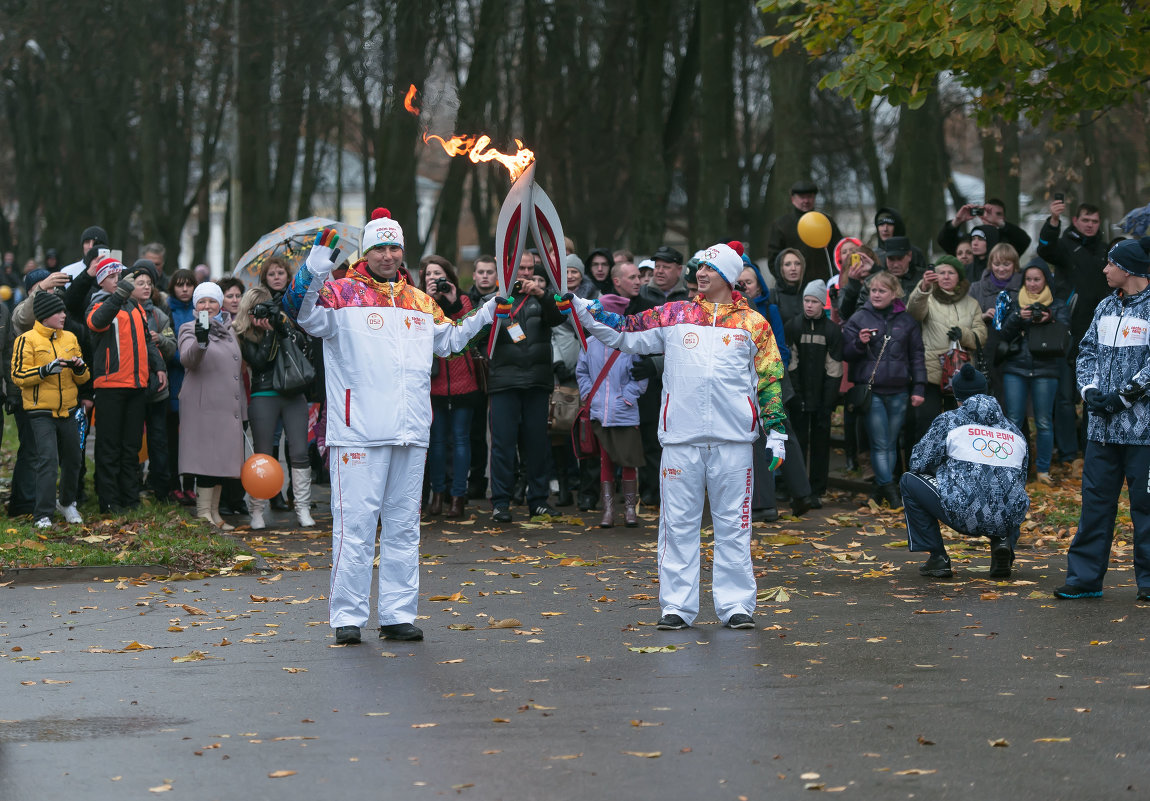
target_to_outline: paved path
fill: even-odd
[[[303,569],[192,581],[95,581],[0,588],[0,800],[153,798],[272,799],[717,799],[810,798],[812,789],[858,799],[1150,799],[1150,729],[1144,724],[1150,700],[1146,607],[1136,606],[1129,564],[1116,565],[1103,600],[1055,603],[1047,591],[1061,582],[1064,558],[1057,549],[1022,548],[1014,582],[986,580],[986,546],[952,551],[958,573],[953,581],[928,583],[916,574],[920,556],[906,554],[897,516],[864,514],[845,505],[755,530],[761,602],[755,631],[720,630],[706,595],[699,625],[684,632],[656,632],[654,525],[603,532],[578,526],[490,528],[486,520],[426,526],[421,609],[427,640],[416,645],[368,640],[359,647],[336,647],[326,622],[327,572]],[[280,568],[326,564],[327,538],[264,533],[264,547]]]

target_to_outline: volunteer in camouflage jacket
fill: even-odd
[[[931,555],[919,574],[936,578],[949,577],[952,570],[942,541],[939,520],[968,537],[987,536],[991,541],[991,578],[1009,577],[1014,545],[1030,505],[1026,490],[1027,460],[1026,439],[1006,417],[997,401],[987,394],[986,378],[968,363],[954,379],[953,386],[960,408],[940,414],[912,452],[909,471],[903,475],[901,482],[910,551],[927,551]]]
[[[1150,378],[1150,236],[1139,240],[1124,240],[1110,250],[1104,273],[1109,286],[1116,290],[1099,303],[1092,321],[1078,348],[1077,383],[1089,416],[1082,482],[1082,510],[1077,532],[1069,548],[1066,584],[1054,591],[1056,597],[1067,599],[1100,597],[1113,539],[1118,500],[1124,479],[1129,488],[1134,547],[1133,561],[1139,601],[1150,601],[1150,398],[1146,394]]]

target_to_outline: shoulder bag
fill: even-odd
[[[581,458],[594,452],[596,441],[590,418],[590,408],[592,400],[615,362],[622,353],[617,350],[611,353],[594,382],[585,402],[578,408],[576,424],[572,430],[572,436],[574,449],[578,457]]]
[[[885,333],[883,343],[868,382],[864,385],[855,385],[848,390],[844,406],[846,410],[858,414],[864,414],[869,408],[871,402],[873,385],[879,365],[891,338],[891,334]]]
[[[1070,341],[1070,335],[1069,328],[1064,324],[1055,320],[1039,325],[1031,325],[1027,334],[1027,344],[1032,357],[1045,358],[1065,355],[1069,349]]]
[[[287,396],[299,394],[309,389],[315,380],[316,375],[315,368],[291,335],[277,337],[272,377],[272,389],[278,394]]]

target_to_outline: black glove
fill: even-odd
[[[62,361],[57,359],[45,365],[40,366],[38,371],[41,378],[46,378],[52,375],[56,375],[62,372],[64,365]]]
[[[1115,391],[1110,393],[1103,394],[1099,392],[1092,406],[1088,400],[1087,405],[1088,410],[1101,414],[1111,415],[1121,411],[1127,408],[1119,392]]]
[[[83,259],[83,263],[86,268],[90,267],[93,262],[97,259],[99,248],[97,247],[91,247],[85,253]]]
[[[4,403],[4,410],[10,415],[15,415],[17,411],[22,410],[22,402],[18,400],[6,399]]]
[[[953,342],[957,342],[961,340],[962,336],[962,329],[958,326],[954,326],[949,329],[947,333],[948,339]]]
[[[70,363],[71,368],[75,374],[81,374],[87,369],[86,366],[80,358],[75,361]]]
[[[1101,401],[1104,397],[1103,393],[1098,389],[1093,387],[1086,390],[1083,395],[1084,406],[1086,410],[1091,411],[1098,412],[1103,410],[1103,405]]]
[[[564,361],[560,360],[553,363],[553,372],[556,378],[561,382],[571,380],[573,377],[571,370],[569,369]]]
[[[1129,381],[1119,392],[1124,400],[1131,404],[1144,396],[1148,388],[1133,381]]]
[[[632,379],[637,381],[654,378],[658,373],[654,360],[646,357],[639,359],[634,363],[630,372]]]
[[[209,340],[210,327],[202,327],[197,319],[194,329],[195,336],[198,342],[203,345],[207,344]]]
[[[118,282],[113,293],[116,296],[124,300],[128,299],[135,289],[135,284],[131,277],[122,277]]]

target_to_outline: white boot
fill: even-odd
[[[248,506],[250,517],[250,526],[252,530],[262,530],[266,528],[264,514],[268,501],[263,499],[258,499],[253,497],[249,497]]]
[[[312,476],[310,467],[291,468],[291,478],[294,495],[295,510],[298,521],[301,527],[314,527],[316,523],[310,514],[310,503]]]
[[[210,488],[204,487],[197,487],[196,496],[196,518],[205,520],[214,527],[216,524],[212,516],[212,493]]]
[[[223,489],[222,485],[218,485],[210,489],[210,508],[211,520],[216,527],[225,532],[234,530],[234,527],[224,521],[220,515],[219,510],[219,506]]]

